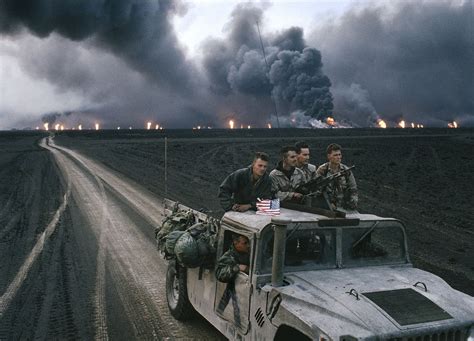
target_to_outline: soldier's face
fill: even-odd
[[[248,238],[241,236],[238,240],[234,241],[234,247],[237,252],[242,253],[248,253],[250,248],[250,246]]]
[[[300,165],[304,165],[308,164],[310,156],[309,148],[301,148],[300,152],[301,153],[297,154],[297,163]]]
[[[335,150],[337,151],[333,151],[329,154],[328,155],[328,159],[330,163],[335,164],[340,164],[342,159],[342,152],[339,150]]]
[[[268,166],[268,162],[260,159],[257,159],[253,162],[252,167],[252,171],[253,175],[260,177],[264,175],[266,171]]]
[[[284,160],[284,161],[288,166],[295,167],[297,162],[297,156],[298,154],[294,151],[289,151],[288,150],[287,155]]]

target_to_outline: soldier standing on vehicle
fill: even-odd
[[[283,201],[299,201],[303,198],[302,194],[294,191],[297,187],[305,182],[305,176],[302,170],[296,167],[297,159],[297,154],[295,146],[285,146],[280,150],[281,160],[275,169],[271,171],[270,176],[272,184],[272,190],[276,197]]]
[[[266,172],[267,170],[269,158],[267,154],[262,152],[257,152],[254,157],[252,164],[246,168],[240,169],[230,174],[222,183],[219,188],[218,196],[222,207],[225,211],[231,211],[244,212],[250,209],[256,210],[256,204],[257,198],[264,199],[272,199],[272,186],[270,178]]]
[[[223,254],[218,261],[216,268],[216,278],[221,282],[227,283],[233,281],[235,277],[240,271],[248,274],[248,272],[250,261],[249,250],[250,252],[250,246],[248,238],[242,235],[233,235],[232,238],[233,239],[232,244],[228,251]]]
[[[350,210],[354,210],[357,208],[358,200],[358,194],[356,182],[351,170],[345,175],[333,180],[324,190],[333,209],[342,208]],[[340,145],[332,143],[328,146],[326,151],[327,153],[328,162],[320,166],[317,170],[317,174],[324,177],[336,173],[349,167],[341,163],[342,157],[342,149]]]
[[[316,172],[318,168],[314,165],[309,163],[310,153],[308,144],[303,141],[300,141],[295,144],[297,155],[297,162],[296,167],[302,170],[305,176],[304,182],[308,182],[315,179],[318,176]]]

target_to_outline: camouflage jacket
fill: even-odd
[[[351,170],[351,172],[333,181],[327,186],[325,190],[328,196],[329,201],[337,207],[335,208],[341,208],[348,209],[352,210],[357,208],[358,200],[358,194],[356,182],[353,174]],[[333,173],[334,173],[329,167],[329,163],[325,163],[317,169],[317,175],[325,177]],[[340,170],[346,169],[348,168],[345,164],[340,164]]]
[[[233,246],[231,246],[228,251],[223,254],[218,261],[215,272],[217,279],[221,282],[227,283],[232,281],[239,272],[239,264],[246,265],[250,265],[250,256],[248,252],[244,254],[237,252]]]
[[[305,177],[304,178],[304,182],[306,183],[310,181],[315,179],[318,175],[317,174],[317,168],[315,165],[311,164],[307,164],[297,168],[303,171]]]
[[[255,211],[256,205],[257,198],[266,199],[272,199],[272,186],[270,178],[266,173],[254,183],[252,180],[252,170],[251,166],[246,168],[240,169],[230,174],[222,183],[219,188],[218,196],[222,207],[225,211],[231,210],[234,204],[250,204]]]
[[[305,182],[305,176],[302,170],[295,167],[293,172],[289,178],[282,170],[282,166],[280,162],[276,169],[272,170],[270,174],[270,178],[272,183],[272,191],[276,197],[283,201],[292,199],[294,193],[294,189]]]

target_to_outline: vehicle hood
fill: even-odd
[[[408,335],[421,332],[429,326],[431,330],[442,330],[453,327],[470,325],[474,323],[474,298],[451,288],[447,283],[440,278],[428,272],[408,266],[378,266],[361,268],[305,271],[284,274],[285,278],[290,284],[282,287],[272,288],[271,296],[281,295],[280,313],[275,315],[275,324],[279,324],[278,319],[285,315],[291,316],[297,320],[302,321],[313,330],[320,330],[332,338],[337,338],[342,335],[350,334],[357,337],[369,337],[373,335],[383,335],[387,337],[404,334]],[[368,298],[370,292],[384,295],[384,291],[399,293],[410,292],[438,310],[438,314],[444,314],[444,318],[435,320],[427,316],[427,321],[413,323],[409,320],[402,323],[389,314],[387,307]],[[423,282],[427,288],[426,292],[421,284],[413,286],[418,282]],[[350,295],[351,289],[354,295]]]

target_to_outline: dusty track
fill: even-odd
[[[33,171],[31,180],[19,181],[29,188],[22,191],[21,187],[6,199],[6,205],[12,207],[15,203],[15,196],[25,196],[27,201],[8,219],[12,222],[0,231],[0,240],[4,240],[19,230],[11,227],[21,217],[40,215],[40,207],[49,201],[40,191],[56,181],[54,209],[43,229],[40,224],[27,224],[24,233],[27,237],[14,239],[26,251],[20,256],[11,251],[12,262],[7,263],[9,276],[3,277],[5,263],[2,263],[2,290],[0,294],[0,339],[128,339],[174,339],[191,338],[216,339],[221,337],[207,322],[200,320],[185,324],[175,321],[168,313],[164,290],[165,271],[166,265],[157,252],[153,238],[153,227],[160,223],[162,209],[160,201],[152,194],[138,185],[122,179],[115,174],[85,157],[64,147],[55,146],[51,139],[45,139],[39,144],[52,155],[58,167],[44,185],[44,176]],[[56,177],[59,169],[63,179],[61,185]],[[42,153],[48,163],[54,160],[48,155]],[[31,230],[35,228],[40,230],[39,234]]]

